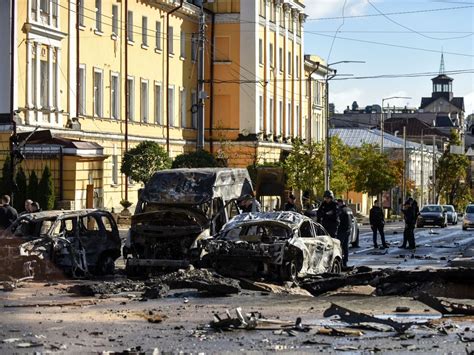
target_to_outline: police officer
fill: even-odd
[[[336,238],[339,224],[338,206],[334,200],[334,193],[330,190],[324,191],[323,199],[324,199],[317,211],[317,221],[322,224],[322,225],[330,235],[331,237]]]
[[[382,208],[378,204],[378,200],[375,200],[373,206],[370,211],[369,216],[370,225],[373,233],[373,242],[374,248],[378,248],[377,241],[377,232],[379,232],[381,237],[382,248],[388,248],[385,238],[384,229],[385,220],[384,219],[384,214]]]
[[[416,246],[415,243],[414,231],[416,223],[417,215],[416,208],[417,210],[417,205],[413,206],[413,202],[414,202],[413,198],[409,198],[404,204],[402,211],[404,215],[405,225],[404,233],[403,238],[403,244],[398,248],[407,248],[407,242],[408,244],[408,249],[414,250]]]
[[[338,227],[337,234],[337,239],[340,241],[343,255],[343,268],[347,268],[348,257],[349,247],[349,240],[351,232],[352,224],[351,215],[349,207],[346,205],[342,199],[337,199],[337,204],[339,209],[338,212],[340,223]]]

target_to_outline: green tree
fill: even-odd
[[[55,194],[53,180],[50,168],[46,165],[43,171],[38,190],[41,192],[38,197],[38,201],[40,206],[43,210],[50,210],[54,209],[55,201]]]
[[[390,189],[396,185],[397,179],[396,167],[391,163],[386,154],[380,153],[378,146],[364,143],[361,148],[356,150],[353,162],[355,170],[355,180],[354,187],[357,192],[363,192],[367,193],[371,196],[376,196]]]
[[[34,201],[38,201],[38,196],[39,196],[38,192],[39,186],[38,178],[35,171],[33,170],[30,175],[28,184],[27,193],[27,199],[30,199]]]
[[[198,150],[196,151],[179,155],[173,160],[171,168],[175,169],[178,168],[198,168],[215,167],[219,167],[218,161],[216,159],[210,152],[203,150]]]
[[[2,195],[6,194],[11,195],[12,191],[13,185],[11,170],[11,162],[10,157],[11,156],[7,155],[2,170],[2,177],[0,181],[0,186],[1,190],[0,192]]]
[[[472,198],[468,187],[466,183],[468,175],[469,159],[463,154],[454,154],[450,152],[452,146],[461,146],[462,144],[461,140],[457,131],[453,130],[451,132],[449,143],[447,148],[437,163],[436,170],[436,181],[437,201],[442,196],[446,198],[447,203],[458,207],[462,207]]]
[[[121,167],[121,172],[136,181],[142,182],[145,184],[156,171],[171,168],[171,160],[169,157],[167,152],[157,143],[149,141],[143,141],[134,148],[130,149],[123,157]]]
[[[338,136],[330,138],[330,155],[332,164],[330,176],[330,184],[331,188],[336,195],[341,195],[354,189],[355,180],[354,179],[354,170],[352,162],[352,157],[353,153],[351,148],[343,143],[341,139]]]
[[[312,197],[316,196],[324,187],[324,147],[322,143],[314,143],[304,144],[301,139],[295,139],[292,145],[292,150],[286,159],[283,164],[287,177],[287,181],[288,185],[297,190],[308,191],[312,194]]]
[[[24,202],[27,197],[26,198],[27,190],[27,178],[25,173],[22,167],[20,167],[17,172],[16,177],[16,189],[13,202],[14,207],[19,211],[23,211],[24,209]]]

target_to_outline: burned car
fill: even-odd
[[[339,241],[331,237],[320,224],[315,222],[310,218],[294,212],[284,211],[286,212],[268,212],[241,214],[227,223],[215,239],[203,243],[208,254],[206,256],[211,264],[218,272],[228,276],[276,278],[282,280],[296,281],[296,279],[327,272],[339,273],[342,268],[342,252]]]
[[[13,276],[25,276],[46,277],[66,274],[74,277],[85,276],[92,273],[100,275],[113,273],[115,268],[115,261],[120,255],[121,242],[117,226],[111,214],[107,211],[88,209],[90,210],[66,211],[48,211],[24,214],[19,216],[11,226],[4,231],[0,237],[0,266],[3,273]]]
[[[252,193],[252,185],[247,169],[216,168],[197,168],[193,169],[176,169],[159,171],[154,174],[141,193],[136,209],[131,221],[131,226],[124,251],[128,275],[143,274],[154,268],[172,268],[187,267],[190,263],[197,264],[200,258],[201,252],[197,241],[209,238],[221,229],[231,216],[239,213],[237,202],[238,198]]]

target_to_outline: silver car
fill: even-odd
[[[455,210],[454,206],[450,205],[443,205],[443,207],[447,214],[447,221],[453,225],[456,225],[458,222],[458,216],[456,211]]]
[[[469,228],[474,228],[474,204],[471,204],[467,206],[464,214],[462,228],[463,230],[467,230]]]

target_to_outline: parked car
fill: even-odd
[[[350,244],[351,242],[352,247],[356,247],[355,248],[359,247],[359,240],[360,232],[357,220],[353,213],[351,209],[349,209],[350,213],[349,212],[351,219],[351,235],[349,241]]]
[[[198,263],[201,253],[198,241],[209,238],[219,232],[231,216],[239,213],[237,202],[238,198],[252,193],[252,185],[247,169],[213,168],[195,169],[175,169],[156,172],[149,181],[140,195],[135,212],[131,220],[131,226],[123,254],[126,259],[126,266],[128,274],[142,274],[152,268],[175,268],[186,267],[191,263]]]
[[[470,204],[466,207],[465,212],[463,218],[462,230],[466,230],[469,228],[473,228],[474,226],[474,204]]]
[[[295,212],[284,211],[280,212],[267,212],[243,214],[235,217],[227,223],[215,239],[204,242],[207,259],[218,272],[230,276],[264,277],[295,281],[299,278],[329,272],[339,273],[342,268],[342,252],[339,240],[330,237],[321,225],[310,218]]]
[[[421,228],[427,225],[435,226],[439,226],[442,228],[447,227],[448,220],[447,219],[447,213],[441,205],[425,205],[420,211],[419,215],[417,219],[417,228]]]
[[[23,214],[8,228],[0,235],[0,267],[3,273],[16,276],[34,276],[41,277],[63,273],[75,277],[84,276],[90,273],[101,275],[114,273],[115,261],[120,255],[121,242],[117,226],[111,214],[106,211],[89,209],[74,211],[51,211]]]
[[[455,210],[454,206],[450,205],[445,205],[441,206],[443,207],[447,214],[447,221],[453,225],[456,225],[458,222],[458,215],[456,211]]]

